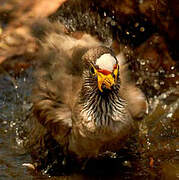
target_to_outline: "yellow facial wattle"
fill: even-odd
[[[115,83],[115,81],[112,75],[112,74],[105,75],[99,72],[97,72],[98,83],[98,87],[101,92],[103,92],[102,87],[103,83],[107,89],[111,89],[111,88]]]
[[[94,67],[94,73],[95,71],[94,75],[96,75],[98,80],[98,87],[101,92],[103,92],[102,87],[103,83],[107,89],[111,89],[112,86],[115,85],[116,81],[117,83],[118,69],[118,65],[114,68],[113,72],[103,73],[107,71],[105,70],[97,70],[92,64],[93,69]]]

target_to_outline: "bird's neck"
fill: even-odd
[[[100,92],[97,86],[96,85],[92,86],[91,84],[91,87],[88,81],[88,88],[84,87],[81,92],[80,99],[80,103],[82,106],[82,113],[85,117],[86,119],[94,121],[94,123],[98,126],[108,126],[115,121],[123,121],[123,117],[125,116],[125,108],[126,104],[124,100],[120,97],[119,92],[119,86],[116,86],[115,89],[106,91],[107,92]]]

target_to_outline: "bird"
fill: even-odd
[[[121,148],[125,141],[132,133],[136,126],[135,119],[144,115],[147,108],[147,102],[144,94],[129,77],[129,72],[125,64],[125,58],[122,52],[116,55],[111,47],[105,45],[94,37],[86,33],[81,34],[80,37],[76,37],[66,31],[63,25],[59,23],[52,23],[46,20],[37,22],[32,26],[34,36],[36,36],[40,45],[40,49],[37,56],[37,64],[34,73],[34,77],[35,81],[32,93],[32,109],[30,115],[31,123],[29,123],[30,131],[27,145],[32,149],[34,154],[35,149],[43,149],[44,142],[47,135],[51,137],[62,147],[62,151],[67,155],[73,155],[77,160],[95,158],[108,151],[113,152],[117,151]]]

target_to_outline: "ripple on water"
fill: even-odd
[[[0,179],[14,179],[12,178],[20,179],[18,178],[24,179],[28,173],[28,180],[32,176],[27,172],[26,168],[22,167],[22,163],[30,161],[30,155],[26,154],[24,150],[18,146],[19,141],[17,138],[17,130],[25,117],[28,111],[29,107],[23,107],[22,105],[25,100],[27,105],[29,101],[29,96],[31,92],[32,79],[28,77],[31,75],[31,68],[28,71],[21,74],[21,76],[16,78],[12,80],[13,74],[0,74]]]

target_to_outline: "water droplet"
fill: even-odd
[[[22,145],[23,144],[23,140],[22,140],[18,138],[16,138],[16,141],[17,145]]]
[[[148,139],[147,143],[150,147],[151,144]]]
[[[164,110],[168,107],[167,106],[166,104],[162,106]]]
[[[115,21],[111,21],[111,25],[114,26],[116,25],[116,22]]]
[[[123,165],[129,167],[131,167],[131,165],[130,161],[127,161],[127,160],[123,162]]]
[[[160,85],[164,85],[166,83],[164,81],[160,81]]]
[[[62,161],[62,165],[65,165],[66,164],[66,160],[65,159]]]
[[[168,76],[174,78],[175,76],[175,74],[171,74]]]
[[[154,84],[154,88],[157,90],[161,89],[160,88],[160,85],[159,84],[155,82]]]
[[[145,65],[145,60],[141,60],[140,63],[141,65]]]
[[[161,95],[162,100],[163,99],[166,99],[167,97],[167,93],[166,95],[165,93]]]
[[[139,77],[138,81],[137,79],[137,84],[142,84],[143,82],[143,81],[142,77]]]
[[[10,125],[11,128],[16,125],[16,123],[12,121],[11,120]]]
[[[29,168],[35,170],[35,166],[33,164],[29,163],[24,163],[21,165]]]
[[[3,121],[2,124],[7,124],[7,121]]]
[[[144,32],[145,30],[144,26],[143,28],[142,26],[140,29],[141,32]]]
[[[164,69],[162,68],[160,68],[159,71],[159,73],[165,73]]]
[[[171,118],[173,115],[173,113],[169,113],[168,115],[167,113],[167,118]]]
[[[147,58],[146,63],[149,64],[150,62],[149,58],[148,60]]]
[[[139,26],[139,23],[137,21],[134,26],[137,27]]]

